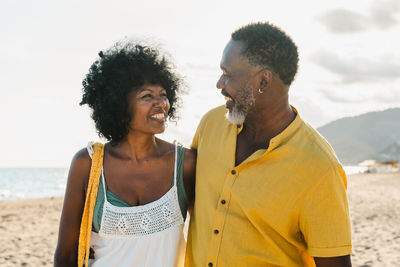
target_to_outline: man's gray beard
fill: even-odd
[[[226,115],[226,119],[233,124],[240,125],[238,124],[243,124],[245,120],[249,110],[254,104],[255,102],[255,98],[253,94],[251,89],[249,87],[245,87],[240,95],[238,95],[238,98],[244,99],[244,103],[239,105],[236,101],[231,111],[230,109]]]
[[[247,109],[246,111],[242,110],[240,106],[236,105],[235,104],[231,111],[229,110],[226,114],[226,118],[230,123],[238,125],[243,124],[247,115]]]

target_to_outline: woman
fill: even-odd
[[[81,104],[88,104],[92,111],[92,116],[99,134],[109,141],[104,147],[103,167],[94,210],[91,239],[91,247],[96,251],[91,266],[175,266],[184,247],[182,236],[182,228],[188,206],[192,204],[194,192],[195,152],[172,144],[154,137],[165,130],[167,117],[175,118],[177,96],[181,83],[180,78],[174,73],[168,60],[152,48],[131,43],[123,44],[118,43],[106,52],[99,52],[100,57],[91,67],[83,82],[83,98]],[[55,255],[55,266],[76,266],[77,262],[79,232],[91,165],[92,145],[77,152],[71,162],[60,225],[58,243]]]

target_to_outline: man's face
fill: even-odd
[[[241,52],[244,47],[243,42],[231,40],[227,45],[224,50],[220,66],[223,73],[222,74],[217,83],[217,88],[221,90],[221,94],[225,95],[227,110],[228,108],[227,119],[234,124],[241,124],[244,122],[249,110],[255,105],[254,90],[257,86],[257,82],[254,78],[254,74],[257,73],[257,68],[249,63],[241,54]]]

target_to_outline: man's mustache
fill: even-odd
[[[233,97],[224,90],[226,89],[222,89],[221,92],[222,95],[230,98],[233,99]]]

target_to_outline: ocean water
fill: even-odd
[[[64,168],[0,168],[0,200],[23,199],[57,196],[62,196],[64,195],[67,178],[68,169]]]
[[[60,196],[64,195],[66,185],[68,170],[67,168],[0,168],[0,200],[26,199],[33,198]],[[365,167],[355,166],[344,166],[346,173],[349,174],[361,173],[365,171]]]

